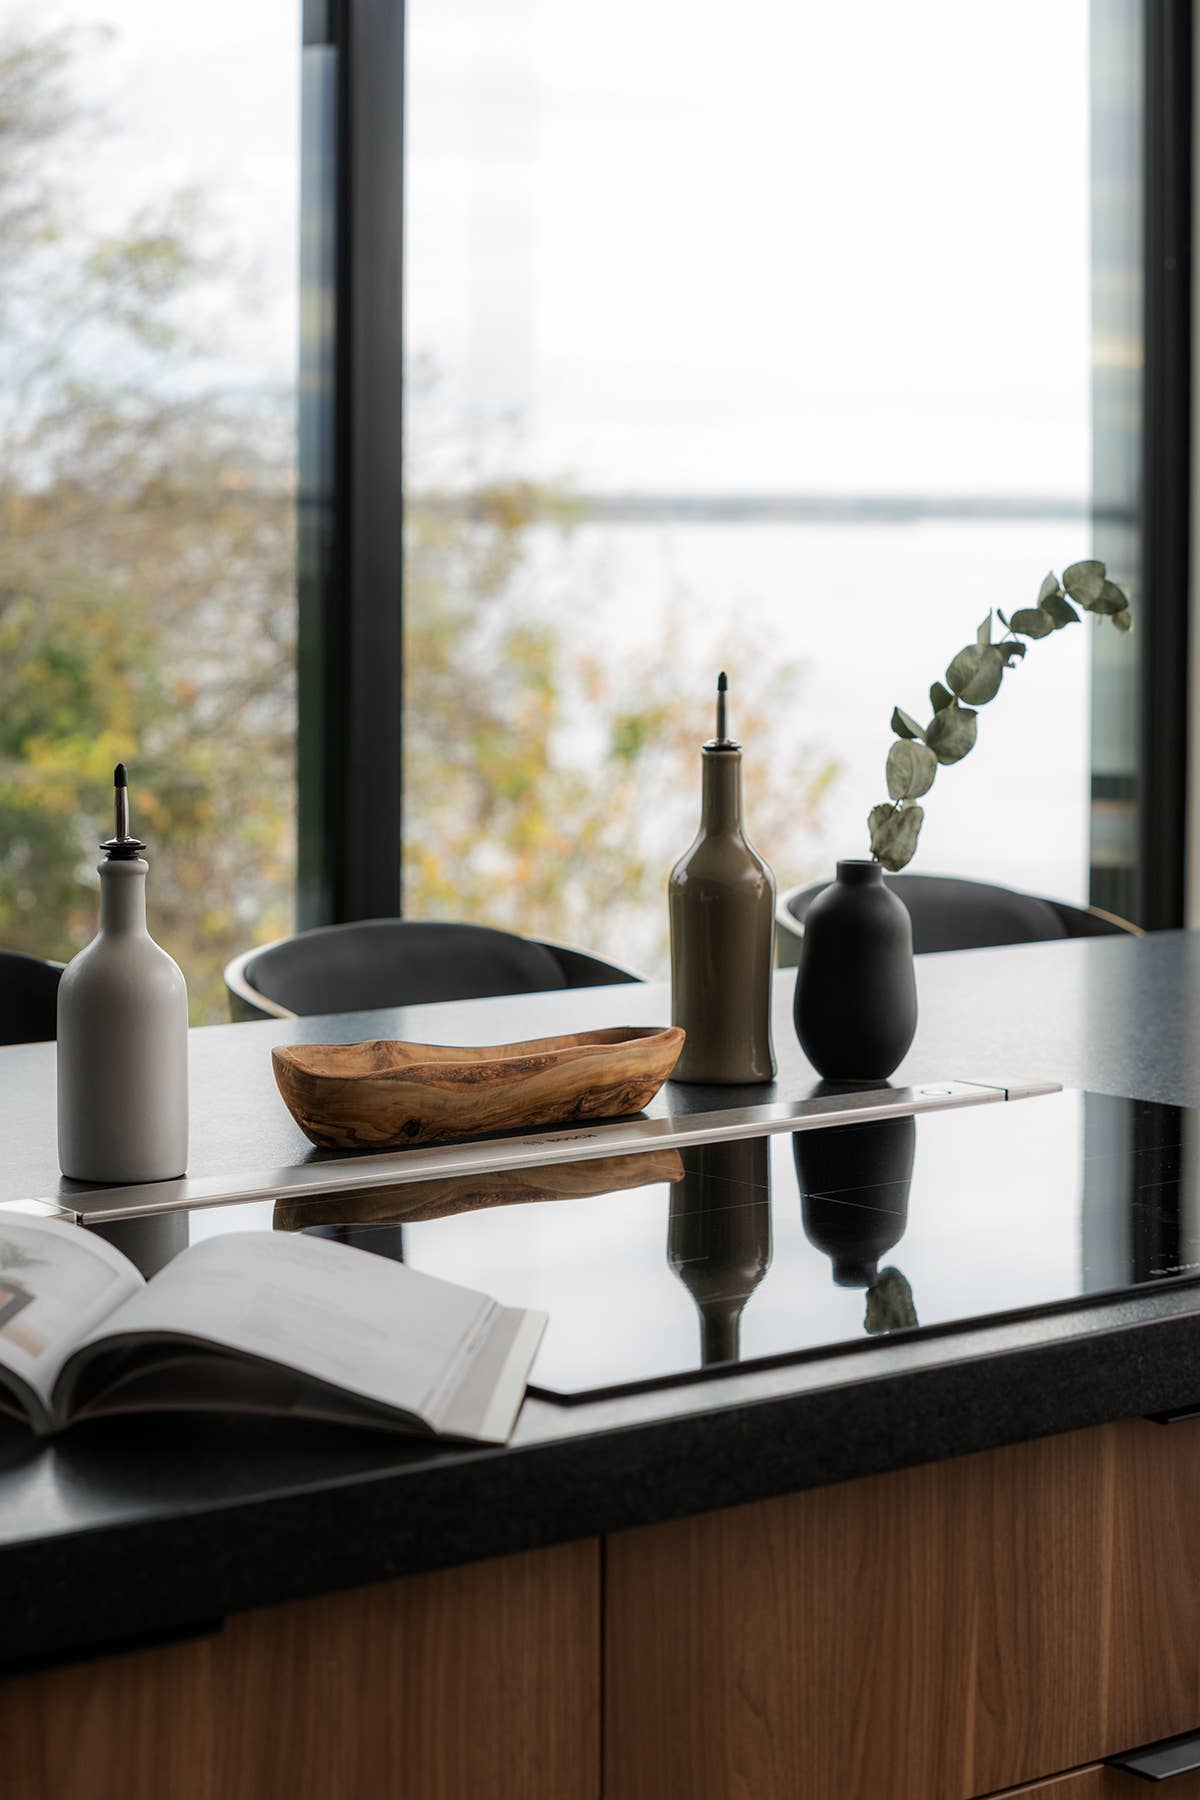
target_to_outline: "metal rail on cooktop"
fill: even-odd
[[[354,1190],[389,1188],[408,1182],[636,1153],[647,1149],[680,1148],[704,1142],[831,1127],[954,1107],[1016,1100],[1061,1091],[1058,1083],[1024,1082],[1004,1086],[952,1081],[913,1088],[879,1089],[664,1118],[635,1118],[553,1131],[327,1159],[280,1169],[247,1172],[235,1178],[191,1178],[20,1200],[1,1208],[91,1224],[192,1209]]]

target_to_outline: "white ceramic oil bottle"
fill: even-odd
[[[67,1178],[95,1182],[129,1184],[177,1178],[186,1170],[188,1130],[188,1014],[186,981],[177,965],[150,937],[146,922],[146,861],[140,856],[146,845],[130,834],[127,771],[122,763],[115,770],[116,834],[102,845],[100,923],[98,934],[64,970],[58,994],[58,1144],[60,1167]]]

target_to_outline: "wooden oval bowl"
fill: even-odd
[[[291,1045],[272,1049],[274,1075],[284,1102],[306,1136],[321,1149],[374,1150],[485,1136],[522,1127],[543,1127],[632,1114],[644,1109],[668,1078],[685,1040],[682,1028],[616,1027],[596,1031],[490,1047],[448,1047],[379,1040],[347,1045]]]

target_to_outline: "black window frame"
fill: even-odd
[[[1181,927],[1185,924],[1187,843],[1188,674],[1191,570],[1192,297],[1193,173],[1193,20],[1190,0],[1145,0],[1143,333],[1144,355],[1141,504],[1142,592],[1138,618],[1140,637],[1137,797],[1137,860],[1134,879],[1135,920],[1149,930]]]
[[[329,64],[332,90],[320,118],[301,120],[301,302],[304,312],[299,389],[298,566],[298,806],[297,911],[300,927],[399,914],[401,907],[403,648],[403,193],[404,7],[400,0],[303,0],[303,55]]]

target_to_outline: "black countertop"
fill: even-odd
[[[105,1421],[38,1444],[18,1427],[0,1426],[0,1598],[17,1627],[5,1633],[5,1666],[20,1667],[207,1627],[231,1610],[622,1528],[1133,1415],[1179,1410],[1200,1401],[1200,1287],[1184,1287],[1091,1304],[1062,1314],[881,1343],[803,1362],[715,1375],[702,1382],[563,1406],[531,1396],[505,1449],[461,1449],[324,1427],[255,1421],[172,1419]],[[922,1022],[915,1047],[896,1081],[1032,1078],[1183,1104],[1200,1104],[1200,934],[1168,933],[1145,939],[1097,939],[919,959]],[[242,1156],[279,1163],[308,1153],[274,1095],[265,1048],[274,1041],[379,1035],[476,1042],[668,1016],[665,990],[645,987],[535,996],[322,1021],[212,1028],[193,1033],[194,1172],[220,1172]],[[0,1051],[0,1117],[8,1151],[0,1198],[54,1191],[51,1047]],[[742,1099],[796,1098],[813,1080],[790,1035],[790,975],[779,976],[776,1027],[781,1083]],[[705,1105],[704,1091],[672,1090],[662,1103],[677,1109]]]
[[[1196,1105],[1200,1098],[1200,933],[1161,933],[1147,939],[1099,938],[918,958],[921,1023],[911,1052],[893,1078],[895,1086],[955,1079],[1004,1082],[1016,1075],[1101,1091]],[[659,984],[637,984],[354,1014],[194,1029],[190,1041],[191,1114],[189,1176],[201,1179],[321,1160],[288,1114],[275,1088],[268,1049],[279,1043],[352,1041],[377,1036],[441,1043],[486,1043],[619,1024],[669,1024],[669,990]],[[56,1163],[54,1045],[0,1048],[0,1130],[4,1138],[0,1200],[77,1194],[81,1184],[63,1182]],[[716,1089],[669,1084],[647,1110],[652,1117],[800,1098],[817,1080],[800,1050],[790,1021],[794,970],[777,972],[774,1035],[780,1076],[770,1087]]]

